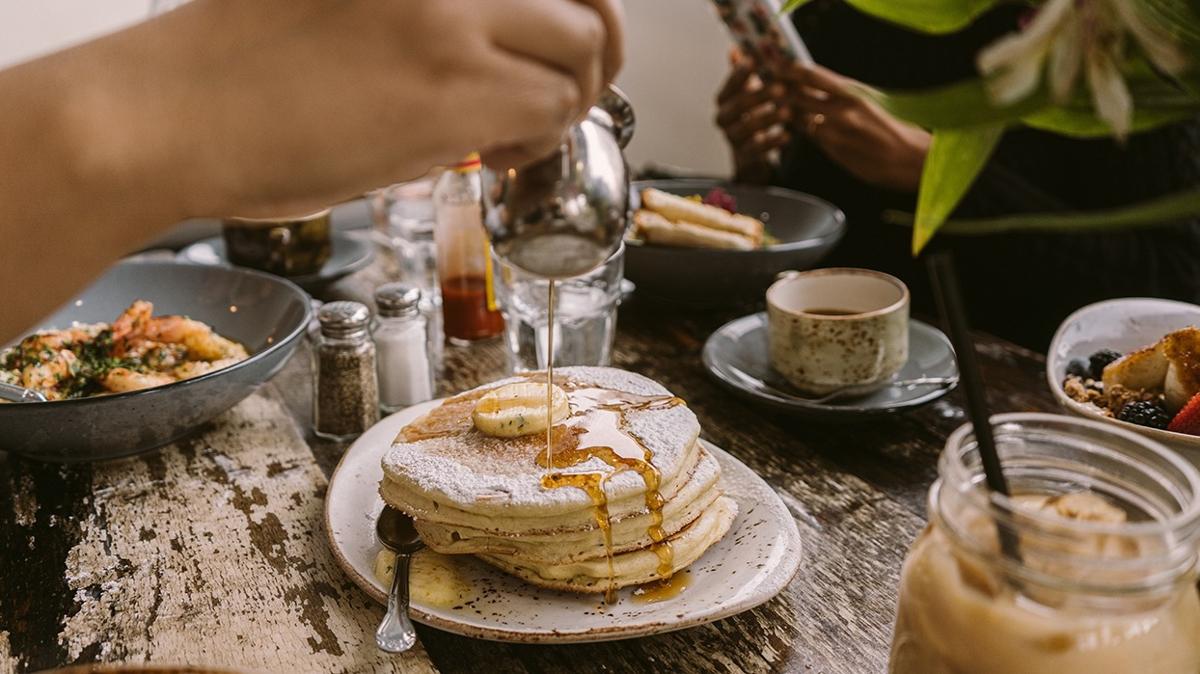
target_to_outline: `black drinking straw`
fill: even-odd
[[[987,487],[992,491],[1008,496],[1010,493],[997,450],[985,392],[974,345],[971,338],[952,256],[950,252],[940,251],[929,254],[927,261],[940,314],[954,348],[958,365],[960,381],[965,391],[968,412],[984,469]],[[999,539],[1004,554],[1012,559],[1020,560],[1018,539],[1010,527],[998,524]]]

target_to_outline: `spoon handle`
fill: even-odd
[[[378,648],[389,653],[400,653],[409,650],[414,644],[417,636],[413,625],[408,616],[409,606],[409,576],[411,553],[397,553],[395,562],[393,579],[389,595],[386,615],[377,629],[375,637]]]
[[[17,403],[34,402],[46,402],[47,398],[39,392],[34,390],[11,384],[0,382],[0,401],[5,401]]]

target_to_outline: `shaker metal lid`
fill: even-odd
[[[364,304],[353,301],[336,301],[322,305],[318,313],[318,319],[323,331],[338,332],[352,331],[366,327],[370,319],[370,311]]]
[[[381,285],[375,291],[374,298],[381,314],[394,315],[416,309],[421,299],[422,294],[419,288],[401,282],[392,282]]]

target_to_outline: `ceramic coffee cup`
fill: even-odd
[[[769,356],[773,367],[798,389],[810,394],[821,395],[849,386],[883,385],[902,369],[908,357],[909,290],[899,279],[883,273],[864,269],[833,268],[799,272],[783,272],[767,291]]]

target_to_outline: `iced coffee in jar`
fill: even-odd
[[[929,525],[914,543],[902,568],[899,603],[889,668],[893,674],[1118,673],[1195,674],[1200,671],[1200,600],[1196,585],[1197,538],[1200,531],[1200,472],[1173,452],[1136,434],[1091,421],[1044,414],[1011,414],[994,417],[998,448],[1013,497],[988,493],[977,447],[969,426],[958,429],[948,440],[929,499]],[[999,530],[1016,542],[1015,555],[1001,551]]]

